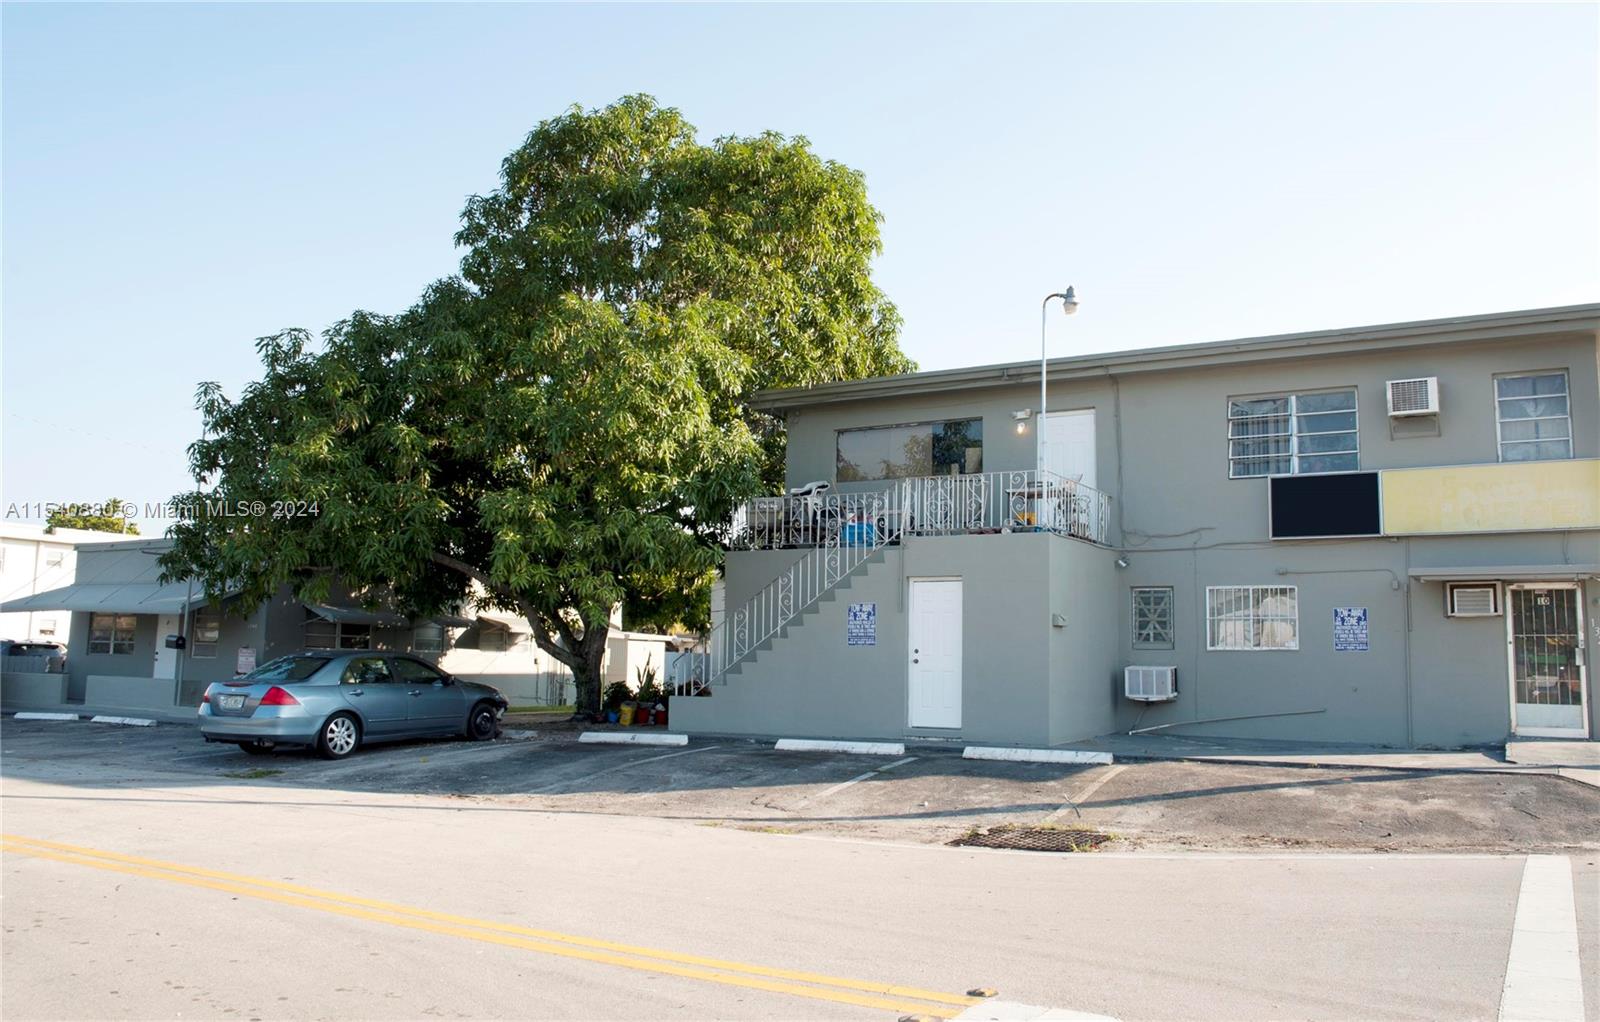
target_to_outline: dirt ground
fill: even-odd
[[[331,792],[390,792],[453,796],[481,808],[652,816],[776,833],[810,833],[923,843],[946,843],[978,829],[1006,825],[1093,828],[1115,836],[1097,852],[1184,849],[1518,852],[1600,850],[1600,789],[1545,775],[1315,768],[1166,761],[1073,766],[963,760],[958,747],[915,746],[896,758],[774,751],[769,744],[737,740],[693,740],[687,747],[579,745],[576,726],[560,720],[513,721],[504,739],[482,744],[454,741],[413,742],[366,748],[347,761],[330,764],[298,751],[253,758],[230,746],[206,745],[192,726],[134,727],[6,720],[0,726],[0,774],[87,787],[156,787],[258,784]]]

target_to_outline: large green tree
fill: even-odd
[[[237,589],[249,607],[288,581],[309,597],[325,593],[331,577],[423,613],[479,592],[479,602],[525,615],[541,648],[575,671],[580,713],[597,709],[609,609],[621,601],[682,619],[704,613],[692,595],[718,563],[717,540],[734,504],[777,483],[782,425],[749,409],[752,390],[906,371],[894,309],[869,279],[880,224],[858,172],[817,157],[804,139],[769,134],[701,143],[678,112],[636,95],[601,110],[578,110],[542,123],[503,162],[498,190],[469,200],[456,241],[465,248],[461,276],[433,284],[411,310],[390,317],[359,312],[325,332],[320,344],[298,329],[260,340],[264,376],[231,400],[214,384],[201,385],[204,434],[189,450],[199,491],[178,500],[204,510],[208,499],[262,514],[198,515],[177,525],[166,571],[202,577],[210,594]],[[285,500],[315,502],[316,514],[271,514]]]

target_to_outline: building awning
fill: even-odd
[[[309,603],[305,605],[312,613],[326,621],[344,624],[361,624],[382,627],[410,627],[411,622],[410,618],[392,611],[366,609],[358,607],[334,606]]]
[[[1414,567],[1408,570],[1409,577],[1422,582],[1447,581],[1574,581],[1590,578],[1600,578],[1600,565],[1588,564],[1574,565],[1551,565]]]
[[[463,628],[470,627],[473,623],[473,619],[453,614],[435,614],[427,617],[428,621],[447,627],[456,628]]]
[[[0,603],[0,611],[13,612],[63,610],[70,611],[131,614],[171,614],[182,613],[192,594],[192,605],[201,607],[207,602],[204,590],[196,586],[192,591],[188,582],[175,582],[164,585],[153,582],[76,584]]]
[[[485,609],[477,612],[478,620],[516,633],[528,633],[532,630],[525,618],[513,612]]]

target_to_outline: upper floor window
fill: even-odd
[[[848,482],[939,475],[982,473],[982,419],[972,418],[937,422],[843,430],[837,433],[837,482]]]
[[[1568,383],[1566,371],[1500,376],[1495,379],[1500,461],[1519,461],[1569,458],[1573,456]]]
[[[1229,400],[1229,478],[1352,471],[1359,468],[1356,389],[1349,389],[1235,399]]]

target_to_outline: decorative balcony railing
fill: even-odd
[[[781,497],[758,498],[738,508],[733,519],[729,544],[732,549],[803,549],[807,552],[742,605],[731,610],[697,648],[677,658],[665,678],[674,695],[705,695],[724,682],[729,671],[883,548],[908,536],[937,536],[1032,531],[1045,531],[1105,545],[1109,526],[1109,497],[1076,481],[1028,470],[897,480],[879,491],[833,494],[823,484]]]

